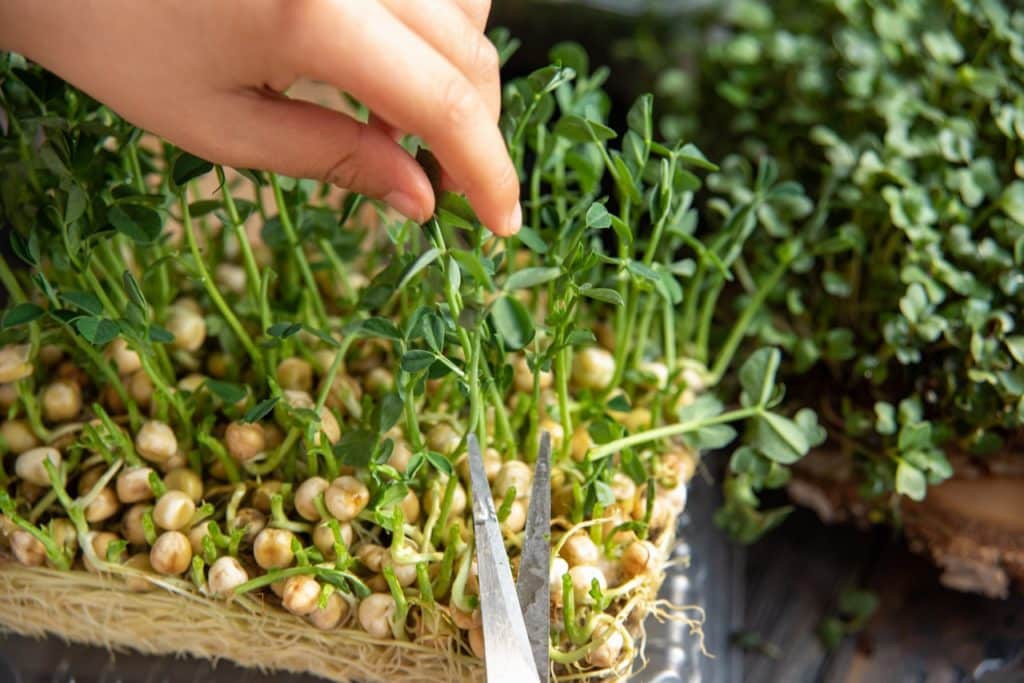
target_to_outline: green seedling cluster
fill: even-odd
[[[355,630],[398,643],[444,640],[460,653],[480,655],[483,646],[467,493],[466,436],[478,433],[513,564],[520,550],[533,460],[542,430],[553,437],[552,661],[557,675],[569,679],[629,671],[642,639],[638,626],[655,601],[669,542],[699,451],[739,444],[733,461],[748,468],[750,482],[730,484],[740,503],[724,515],[739,534],[752,536],[778,521],[783,511],[758,512],[755,489],[785,483],[786,468],[824,438],[812,410],[782,411],[781,352],[772,346],[736,355],[762,324],[765,301],[808,250],[796,230],[752,256],[757,235],[803,217],[803,195],[765,162],[750,192],[702,206],[704,174],[720,171],[693,144],[661,141],[655,134],[652,97],[643,95],[629,108],[622,134],[608,127],[607,69],[592,69],[578,45],[557,46],[552,65],[506,84],[501,126],[523,181],[525,227],[514,238],[498,239],[484,229],[461,196],[441,195],[435,216],[423,225],[397,219],[383,207],[314,182],[221,168],[142,135],[99,104],[11,54],[0,61],[0,199],[5,241],[0,276],[8,302],[0,317],[1,501],[5,549],[23,564],[112,573],[134,588],[197,592],[212,599],[268,601],[320,629]],[[495,37],[505,57],[515,45],[501,33]]]

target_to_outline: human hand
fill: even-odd
[[[131,122],[209,160],[236,167],[271,170],[291,176],[317,178],[386,201],[404,215],[422,222],[434,212],[434,193],[422,168],[394,141],[400,130],[425,139],[444,169],[446,186],[465,191],[482,222],[499,236],[515,233],[521,224],[518,179],[496,123],[501,103],[497,52],[483,34],[490,0],[270,0],[183,2],[175,0],[0,0],[0,47],[24,54],[114,109]],[[324,81],[356,97],[374,113],[370,124],[362,124],[339,112],[280,95],[300,77]]]

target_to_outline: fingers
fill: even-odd
[[[352,1],[334,3],[335,11],[301,23],[292,52],[302,72],[347,90],[393,126],[420,136],[426,141],[456,184],[464,189],[482,222],[498,235],[512,234],[521,226],[521,211],[518,204],[519,181],[490,109],[471,82],[427,42],[378,4]],[[337,40],[338,35],[346,35],[348,40]],[[357,23],[361,30],[350,30]]]
[[[482,34],[485,31],[491,5],[490,0],[454,0],[460,9]]]
[[[477,17],[470,17],[470,11],[479,12],[472,8],[468,11],[451,0],[380,0],[382,4],[397,18],[455,66],[478,89],[496,122],[500,113],[500,66],[497,50],[482,32],[482,25]],[[461,0],[467,6],[487,4]],[[486,23],[486,10],[482,21]]]
[[[384,132],[339,113],[307,102],[253,93],[228,94],[210,104],[209,116],[230,134],[221,136],[214,143],[206,142],[206,150],[195,150],[203,156],[236,167],[270,170],[289,176],[321,179],[386,202],[402,214],[419,222],[427,220],[434,210],[434,196],[429,181],[415,160]]]

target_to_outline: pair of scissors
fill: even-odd
[[[483,625],[486,675],[488,683],[547,683],[549,678],[550,608],[549,597],[551,497],[550,482],[550,435],[545,431],[541,436],[533,481],[518,577],[514,584],[488,481],[485,474],[480,445],[474,433],[468,436],[468,445],[479,583]]]

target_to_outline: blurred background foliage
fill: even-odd
[[[804,248],[767,300],[749,343],[778,345],[787,351],[781,374],[792,391],[786,401],[816,408],[831,433],[826,449],[841,453],[878,518],[896,510],[900,496],[923,499],[928,486],[952,476],[956,462],[997,471],[1024,422],[1024,277],[1024,80],[1024,10],[1005,0],[735,0],[731,2],[547,2],[503,3],[496,16],[523,39],[522,68],[544,62],[546,46],[558,40],[575,39],[590,49],[595,61],[612,65],[609,93],[624,102],[645,91],[655,93],[655,113],[662,135],[693,140],[722,169],[706,183],[712,210],[718,197],[733,204],[753,199],[759,226],[750,241],[768,253],[781,239],[801,239]],[[768,482],[742,450],[733,455],[730,491],[740,500]],[[772,266],[772,258],[758,259],[756,246],[744,277],[724,287],[723,301],[741,301]],[[727,302],[718,314],[732,314]]]

